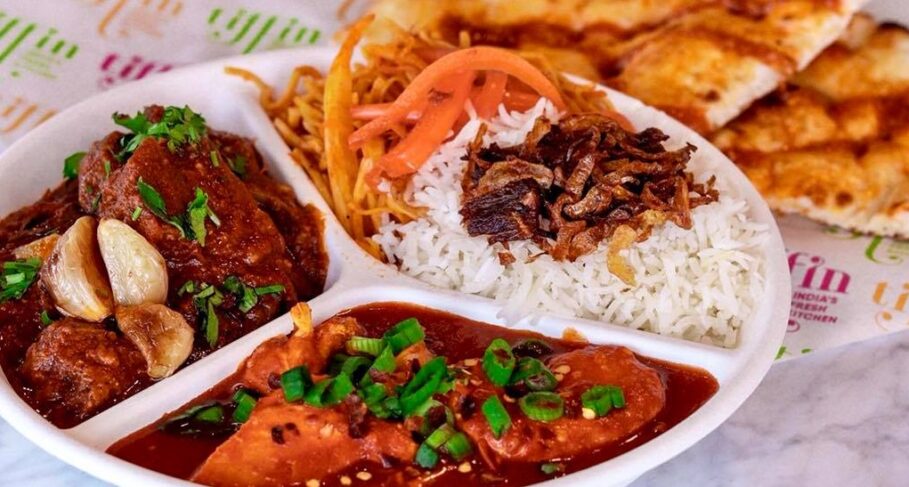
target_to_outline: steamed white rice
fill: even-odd
[[[482,123],[490,125],[483,144],[516,145],[522,142],[540,115],[556,122],[560,116],[550,103],[543,100],[526,113],[508,113],[500,106],[499,116],[483,123],[473,115],[458,135],[441,147],[414,176],[406,192],[412,204],[427,208],[426,216],[404,225],[387,220],[374,239],[402,272],[435,286],[488,297],[504,306],[500,318],[516,323],[534,312],[584,318],[727,347],[735,346],[740,325],[750,316],[763,286],[764,260],[759,249],[767,235],[766,228],[747,219],[748,204],[724,191],[719,180],[720,202],[696,208],[692,212],[693,227],[689,232],[669,222],[653,232],[649,239],[624,252],[636,275],[636,286],[630,287],[610,273],[606,266],[606,242],[596,251],[573,262],[556,262],[547,254],[529,260],[543,251],[531,241],[511,242],[509,247],[517,262],[504,266],[499,262],[500,243],[490,247],[486,237],[470,237],[462,225],[460,214],[461,179],[466,151]]]

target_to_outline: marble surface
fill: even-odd
[[[637,480],[632,487],[793,486],[831,486],[850,485],[868,487],[909,486],[909,381],[902,379],[903,371],[909,370],[909,333],[900,333],[845,347],[816,353],[790,361],[776,364],[756,392],[731,419],[688,451]],[[51,457],[0,421],[0,485],[91,487],[107,485]]]

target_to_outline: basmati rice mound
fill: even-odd
[[[628,286],[608,271],[606,264],[607,242],[602,242],[597,250],[572,262],[556,262],[531,241],[510,241],[509,248],[517,262],[502,266],[498,257],[502,244],[489,245],[485,236],[469,236],[460,219],[461,179],[467,147],[483,123],[489,125],[483,145],[513,146],[522,143],[538,117],[543,116],[556,123],[560,115],[548,101],[542,100],[527,113],[507,112],[500,106],[498,116],[489,121],[478,120],[468,105],[470,120],[456,136],[441,146],[413,177],[404,195],[413,205],[427,208],[423,217],[402,225],[387,218],[374,238],[386,255],[402,272],[434,286],[492,298],[503,307],[500,317],[510,323],[518,322],[534,311],[565,317],[579,317],[725,347],[735,347],[739,328],[751,315],[764,284],[764,259],[760,249],[768,235],[767,227],[747,219],[748,203],[724,191],[722,178],[718,182],[720,201],[692,209],[693,228],[687,231],[669,222],[655,230],[649,238],[622,253],[636,272],[636,287]]]

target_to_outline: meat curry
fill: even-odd
[[[349,485],[356,479],[377,485],[527,485],[577,471],[624,453],[656,437],[692,414],[718,390],[717,381],[705,371],[639,356],[625,347],[565,341],[471,321],[454,315],[400,303],[382,303],[353,308],[312,328],[307,309],[301,302],[292,312],[297,328],[291,335],[266,341],[230,377],[178,411],[112,445],[107,452],[138,465],[181,478],[216,486],[279,485]]]
[[[269,321],[301,300],[321,293],[327,268],[320,213],[312,207],[298,205],[292,189],[271,179],[251,140],[208,128],[203,117],[189,108],[152,106],[134,116],[114,115],[114,122],[129,131],[115,131],[65,160],[64,175],[68,180],[35,203],[0,220],[0,260],[3,264],[3,278],[0,282],[0,365],[13,387],[25,401],[59,427],[70,427]]]

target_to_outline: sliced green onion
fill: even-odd
[[[558,382],[553,374],[548,368],[544,368],[541,372],[525,379],[524,383],[530,391],[539,392],[552,391],[556,389]]]
[[[424,443],[418,449],[415,458],[415,463],[419,466],[425,469],[432,469],[439,463],[439,456],[437,452]]]
[[[313,383],[309,372],[307,366],[299,366],[284,372],[281,376],[280,380],[284,394],[285,399],[288,403],[303,400],[306,390],[312,387]]]
[[[374,361],[372,365],[372,369],[382,372],[389,373],[394,372],[396,368],[396,362],[392,347],[388,344],[381,352]]]
[[[400,400],[402,413],[406,416],[410,416],[421,406],[436,393],[443,380],[447,374],[447,369],[444,357],[436,357],[425,364],[405,387],[401,394]]]
[[[347,374],[343,372],[335,377],[334,377],[325,395],[324,404],[328,406],[335,405],[340,403],[356,389],[350,378]]]
[[[43,310],[45,311],[42,311],[39,317],[41,322],[43,326],[48,326],[53,323],[54,320],[51,318],[47,310]]]
[[[553,475],[564,471],[564,464],[558,463],[545,463],[540,466],[541,472],[547,475]]]
[[[444,408],[445,416],[445,423],[450,425],[454,424],[455,419],[451,409],[434,399],[430,399],[418,408],[414,413],[415,416],[421,416],[423,420],[419,429],[419,433],[425,436],[429,435],[431,433],[431,429],[436,425],[431,424],[429,416],[430,412],[436,408]]]
[[[223,408],[219,405],[214,405],[203,409],[195,413],[194,417],[201,421],[213,423],[219,423],[224,420]]]
[[[340,371],[348,376],[351,380],[356,381],[365,376],[368,370],[372,366],[372,361],[362,356],[353,356],[344,361]]]
[[[257,402],[256,398],[251,395],[246,389],[240,389],[234,394],[233,399],[236,404],[236,407],[233,414],[233,420],[238,423],[245,423],[249,418]]]
[[[456,461],[460,461],[472,453],[472,448],[468,439],[464,433],[460,432],[455,432],[445,443],[441,448]]]
[[[278,284],[274,284],[272,285],[258,287],[254,288],[256,294],[260,296],[271,294],[277,294],[285,291],[285,286]]]
[[[385,349],[386,344],[383,339],[371,338],[355,336],[348,341],[346,345],[346,351],[351,354],[361,353],[376,357]]]
[[[512,422],[510,416],[501,401],[497,395],[491,395],[483,404],[481,409],[496,439],[501,438],[505,431],[511,426]]]
[[[546,367],[541,361],[535,358],[527,357],[523,357],[517,360],[516,365],[510,380],[510,385],[516,385],[528,378],[536,375],[542,372]]]
[[[326,391],[332,383],[332,379],[326,379],[314,384],[305,394],[304,399],[306,403],[315,407],[323,407],[325,406],[323,397]]]
[[[623,391],[622,389],[616,386],[612,386],[610,393],[612,400],[613,407],[618,409],[622,409],[626,407],[626,402]]]
[[[190,280],[185,282],[178,290],[178,296],[181,296],[187,293],[191,294],[195,292],[196,287],[196,283]]]
[[[551,392],[532,392],[521,398],[518,402],[519,406],[526,416],[535,421],[549,422],[560,418],[564,413],[564,400],[558,395]]]
[[[443,446],[456,432],[452,426],[446,423],[439,427],[427,437],[424,444],[436,450]]]
[[[612,408],[624,408],[626,404],[623,392],[620,387],[604,385],[597,385],[592,387],[582,394],[581,399],[583,407],[594,411],[597,417],[602,417],[609,413]]]
[[[504,386],[508,384],[516,364],[516,361],[509,344],[501,338],[497,338],[491,342],[484,353],[483,362],[483,368],[487,376],[492,383],[497,386]]]
[[[387,342],[392,348],[395,355],[410,346],[417,343],[425,338],[425,333],[417,318],[409,318],[400,322],[386,332],[384,337]]]
[[[210,150],[210,158],[213,166],[215,167],[219,167],[220,163],[218,154],[216,150],[212,150],[211,152]]]
[[[138,219],[141,215],[143,210],[141,206],[137,206],[134,210],[131,215],[131,219],[134,221],[138,220]]]

